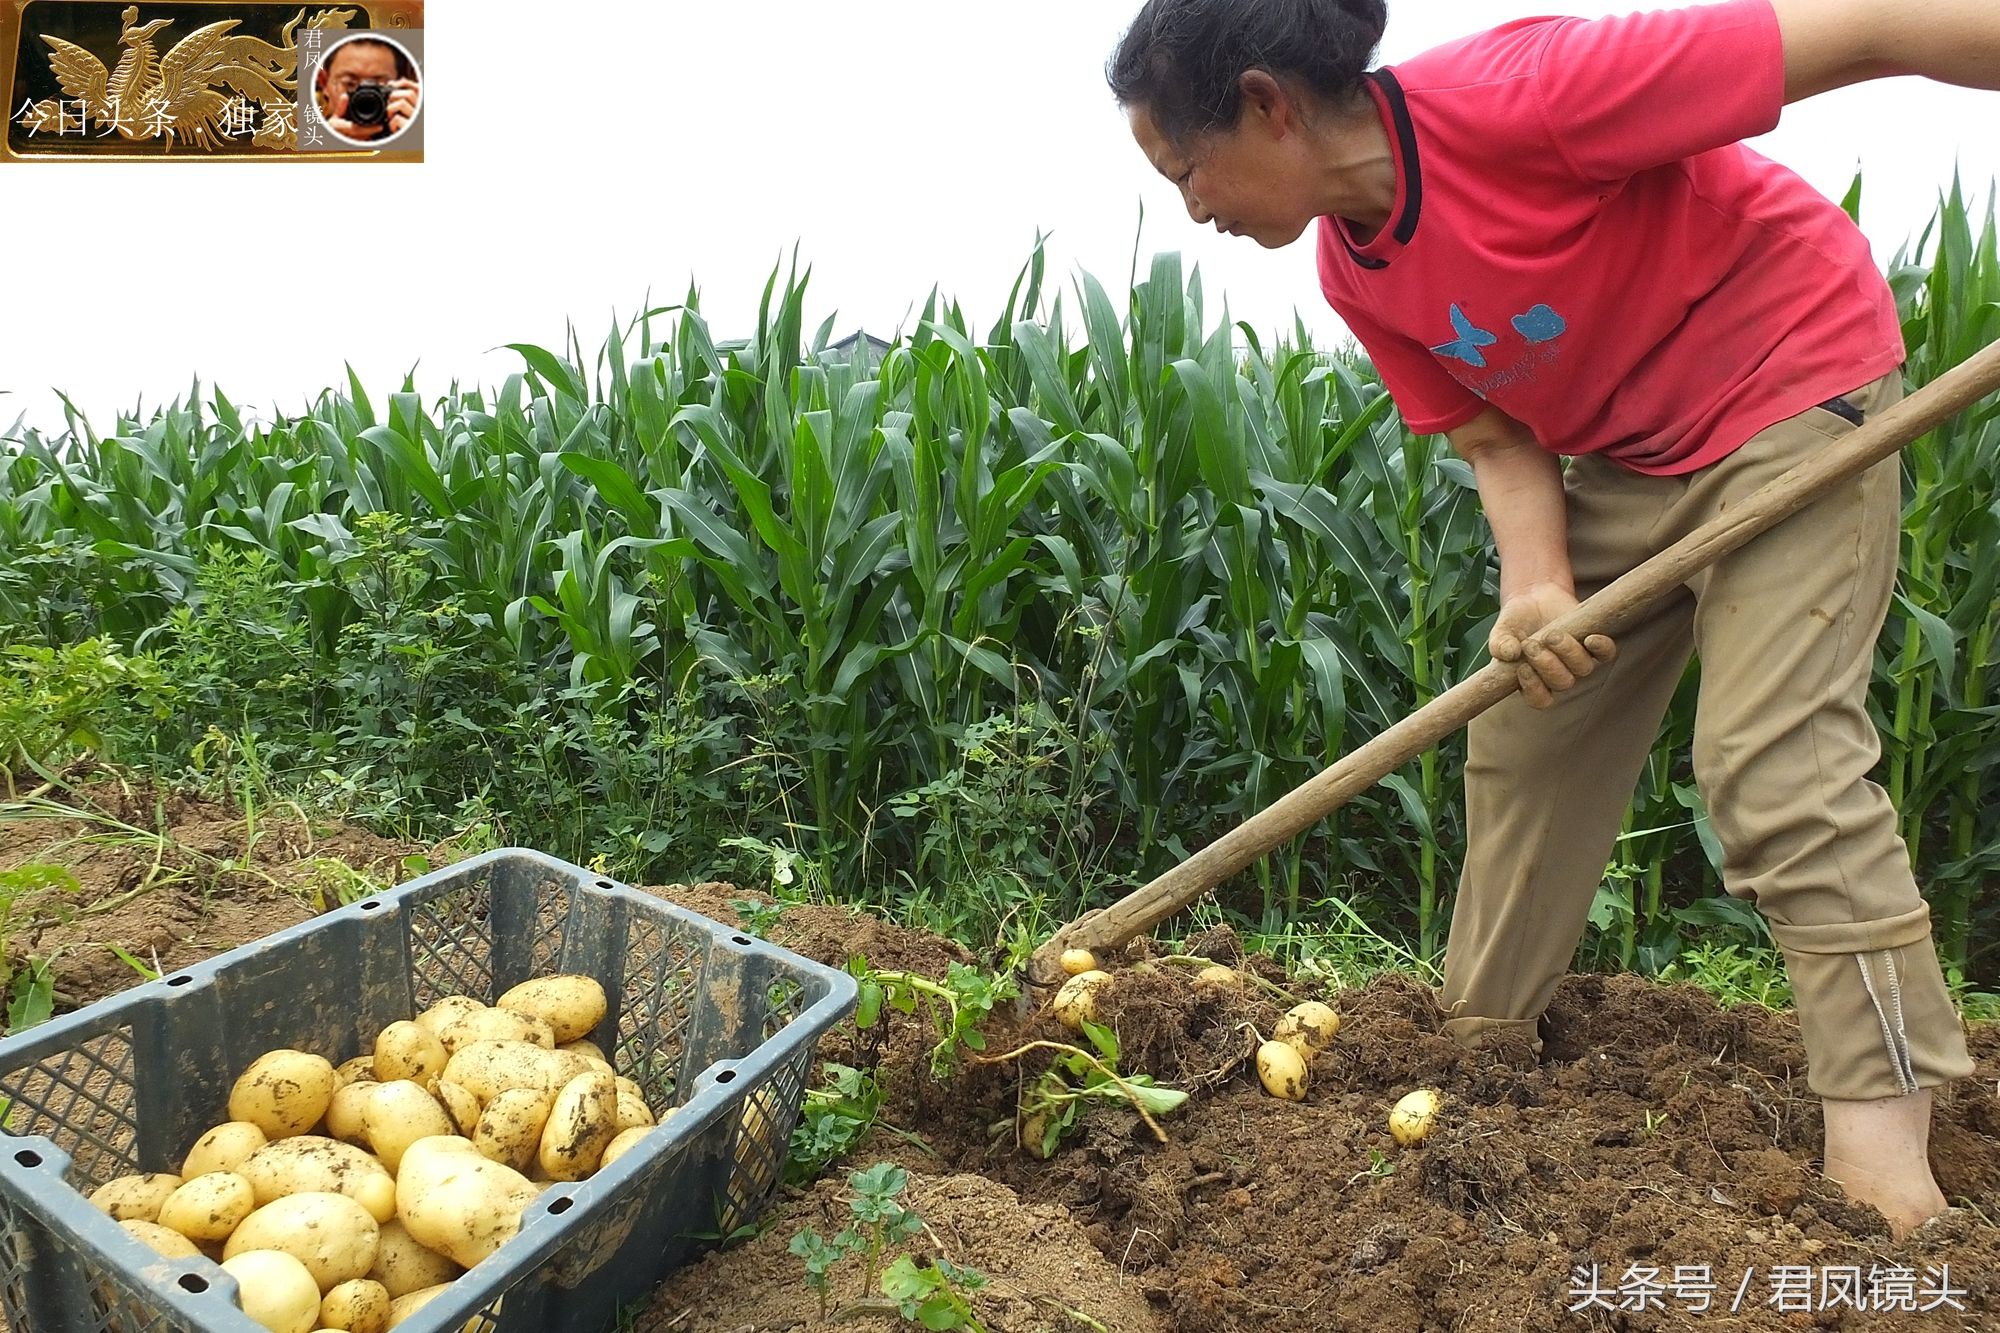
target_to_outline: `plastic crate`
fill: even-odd
[[[547,1190],[527,1212],[519,1235],[401,1326],[398,1333],[596,1330],[704,1247],[756,1217],[777,1182],[820,1036],[854,1006],[854,979],[663,901],[533,851],[501,850],[465,861],[0,1042],[0,1095],[7,1099],[0,1149],[0,1306],[13,1333],[262,1333],[236,1304],[236,1282],[208,1260],[165,1260],[87,1202],[88,1191],[132,1172],[174,1171],[199,1133],[224,1119],[231,1082],[261,1052],[282,1046],[310,1050],[337,1062],[367,1051],[379,1029],[453,993],[490,1000],[524,979],[559,972],[587,973],[605,985],[611,1012],[592,1037],[659,1110],[679,1108],[663,1127],[592,1179]]]

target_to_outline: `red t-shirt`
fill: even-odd
[[[1399,184],[1389,223],[1363,245],[1342,218],[1319,219],[1318,262],[1323,293],[1369,353],[1411,430],[1440,433],[1466,423],[1489,403],[1529,426],[1544,447],[1562,454],[1602,453],[1636,472],[1677,475],[1714,462],[1769,425],[1879,378],[1902,363],[1903,344],[1893,297],[1851,219],[1796,175],[1737,142],[1775,127],[1783,104],[1784,71],[1778,22],[1768,0],[1731,2],[1596,20],[1524,19],[1449,44],[1368,76],[1394,150]]]

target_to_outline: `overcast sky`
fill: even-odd
[[[59,387],[107,429],[116,410],[182,395],[195,375],[261,415],[295,412],[353,364],[372,393],[393,390],[411,367],[427,402],[459,381],[493,385],[520,364],[504,342],[560,343],[569,317],[593,356],[613,318],[678,300],[693,277],[718,337],[743,331],[770,270],[796,245],[813,271],[808,326],[837,311],[837,332],[906,330],[933,284],[959,300],[982,330],[997,314],[1038,230],[1050,233],[1050,278],[1065,288],[1078,268],[1121,290],[1144,203],[1143,255],[1175,248],[1200,267],[1212,302],[1260,329],[1289,328],[1294,309],[1328,341],[1343,332],[1317,293],[1310,236],[1280,252],[1196,228],[1132,143],[1102,80],[1102,65],[1138,0],[926,0],[610,3],[431,2],[427,23],[426,163],[411,166],[191,163],[0,166],[0,225],[12,241],[0,312],[0,432],[24,412],[29,425],[60,429]],[[1957,163],[1978,192],[2000,169],[2000,96],[1903,79],[1850,88],[1789,109],[1781,129],[1756,145],[1838,199],[1859,165],[1866,177],[1864,225],[1882,261],[1924,224]],[[1393,0],[1384,64],[1481,27],[1535,13],[1611,14],[1641,5],[1503,0]],[[327,282],[335,267],[366,261],[376,277]]]

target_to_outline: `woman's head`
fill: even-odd
[[[1304,199],[1313,157],[1309,131],[1324,131],[1329,121],[1352,117],[1362,102],[1362,80],[1386,26],[1386,0],[1147,0],[1116,49],[1105,71],[1112,91],[1131,116],[1135,137],[1153,164],[1180,187],[1194,220],[1250,235],[1267,246],[1288,244],[1312,217]]]
[[[1381,38],[1387,21],[1386,0],[1146,0],[1106,67],[1109,86],[1123,107],[1146,109],[1163,135],[1177,146],[1208,132],[1234,128],[1243,108],[1242,75],[1257,69],[1337,106],[1351,102]]]

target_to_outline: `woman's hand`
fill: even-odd
[[[1598,666],[1616,659],[1616,646],[1609,637],[1599,634],[1588,635],[1581,643],[1571,634],[1542,635],[1543,628],[1579,605],[1571,590],[1554,583],[1535,583],[1506,599],[1489,638],[1489,650],[1497,661],[1515,663],[1521,693],[1531,706],[1541,710],[1553,706],[1556,694],[1569,689]]]

